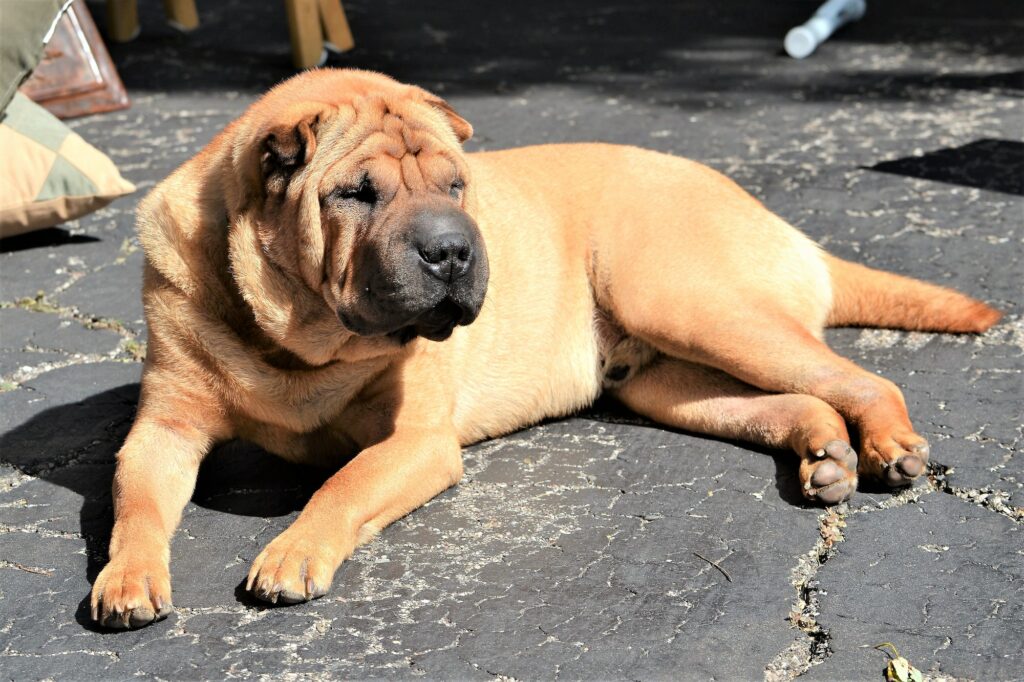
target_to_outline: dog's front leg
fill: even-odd
[[[219,434],[208,418],[213,409],[204,414],[185,405],[165,403],[158,407],[147,403],[144,396],[137,419],[117,457],[113,494],[115,520],[109,550],[109,561],[94,583],[91,596],[91,618],[107,627],[118,628],[140,627],[166,616],[172,609],[169,567],[170,538],[194,489],[200,463]]]
[[[461,450],[453,429],[449,427],[398,426],[391,435],[364,450],[334,475],[316,492],[293,525],[271,542],[255,560],[248,576],[247,589],[258,598],[275,603],[296,603],[324,595],[330,587],[336,569],[352,552],[356,546],[369,540],[382,528],[420,506],[458,481],[462,475]]]

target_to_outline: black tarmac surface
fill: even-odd
[[[782,36],[809,16],[817,2],[398,2],[345,2],[359,48],[328,63],[376,69],[440,93],[477,127],[470,151],[556,141],[600,140],[644,146],[698,159],[729,175],[837,255],[960,288],[1005,310],[1005,320],[982,337],[835,329],[828,339],[840,352],[901,385],[918,430],[933,443],[931,475],[899,494],[872,488],[830,512],[801,503],[793,456],[653,427],[609,405],[468,449],[463,483],[383,532],[342,566],[327,598],[299,606],[268,608],[244,597],[239,584],[259,550],[289,524],[321,479],[241,443],[211,455],[172,546],[175,616],[127,634],[97,631],[87,622],[87,593],[104,560],[112,518],[110,494],[113,458],[132,421],[146,337],[140,300],[141,252],[132,226],[136,201],[270,86],[291,74],[283,2],[199,1],[202,27],[185,36],[164,25],[159,2],[142,2],[143,35],[111,50],[134,102],[130,110],[72,121],[72,127],[111,156],[140,192],[81,220],[0,245],[0,678],[11,679],[425,678],[434,679],[881,679],[887,657],[871,647],[887,640],[934,679],[1024,680],[1024,458],[1022,447],[1024,145],[1022,5],[998,0],[869,2],[868,15],[802,62],[781,55]]]

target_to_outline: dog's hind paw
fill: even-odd
[[[799,474],[802,487],[802,492],[805,498],[827,504],[836,504],[849,498],[856,489],[858,458],[856,453],[847,441],[835,439],[828,442],[804,456],[800,466]]]
[[[860,471],[862,475],[871,476],[893,487],[909,485],[916,478],[926,472],[930,449],[928,444],[923,438],[912,432],[888,435],[880,438],[863,438]]]

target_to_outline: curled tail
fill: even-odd
[[[1000,319],[1001,313],[982,302],[950,289],[845,261],[832,256],[826,256],[833,287],[833,305],[827,322],[828,326],[863,326],[939,332],[984,332]]]

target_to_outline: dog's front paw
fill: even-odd
[[[280,535],[269,544],[254,561],[248,576],[246,588],[251,594],[259,599],[273,603],[293,604],[321,597],[327,593],[340,560],[328,547],[323,537],[291,528]]]
[[[91,594],[91,619],[104,627],[119,629],[138,628],[163,619],[173,611],[169,570],[165,562],[158,559],[145,559],[125,554],[109,562],[96,579]]]

